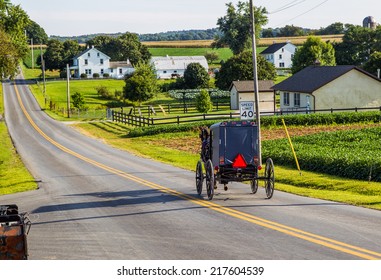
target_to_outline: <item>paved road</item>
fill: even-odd
[[[381,212],[320,200],[301,197],[276,191],[272,200],[266,200],[263,188],[254,196],[247,185],[235,184],[226,192],[219,188],[212,202],[196,195],[194,179],[194,173],[160,163],[141,158],[110,147],[99,141],[86,137],[64,124],[51,119],[39,108],[23,80],[18,80],[14,83],[4,83],[4,93],[7,125],[18,151],[35,178],[41,181],[39,190],[0,197],[0,204],[16,203],[22,211],[29,212],[33,224],[28,238],[30,259],[163,259],[312,259],[316,260],[345,259],[381,259]]]

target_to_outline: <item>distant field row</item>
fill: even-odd
[[[213,40],[193,40],[189,41],[168,41],[146,42],[141,43],[151,48],[210,48]],[[260,46],[269,46],[274,43],[279,43],[288,41],[296,45],[302,45],[306,40],[309,36],[299,36],[295,37],[285,37],[263,38],[259,39],[258,44]],[[343,35],[341,34],[339,35],[324,35],[320,36],[324,41],[337,42],[342,42]]]

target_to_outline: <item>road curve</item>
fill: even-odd
[[[35,178],[41,182],[37,191],[1,196],[0,204],[16,203],[22,211],[29,212],[33,224],[28,239],[30,259],[100,259],[105,260],[114,259],[269,259],[276,260],[309,259],[320,260],[343,259],[381,259],[381,212],[327,201],[301,197],[276,191],[272,200],[266,200],[263,188],[255,195],[250,194],[250,186],[234,183],[227,192],[218,189],[212,202],[196,195],[194,173],[153,161],[138,157],[108,146],[100,141],[86,137],[63,123],[53,120],[42,111],[31,94],[25,81],[21,79],[3,84],[5,107],[5,118],[13,141],[24,162]]]

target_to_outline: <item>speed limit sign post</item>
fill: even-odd
[[[246,101],[244,102],[240,102],[240,116],[241,120],[253,120],[254,118],[254,102],[250,101]]]

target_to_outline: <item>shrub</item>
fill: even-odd
[[[99,86],[95,88],[99,96],[101,96],[103,98],[108,99],[112,99],[114,97],[112,93],[110,92],[108,88],[102,85]]]
[[[208,90],[201,90],[200,94],[196,96],[196,108],[198,112],[203,113],[207,113],[213,109],[213,104],[210,97],[208,92],[206,91]]]
[[[81,77],[82,79],[87,78],[87,74],[83,73],[80,75],[80,79]]]
[[[82,94],[77,92],[74,93],[76,94],[71,95],[72,102],[74,107],[78,109],[86,109],[85,102],[85,100]]]
[[[99,78],[100,76],[100,74],[98,73],[94,73],[93,76],[93,78]]]
[[[109,78],[110,76],[110,74],[108,73],[104,73],[103,76],[105,78]]]

